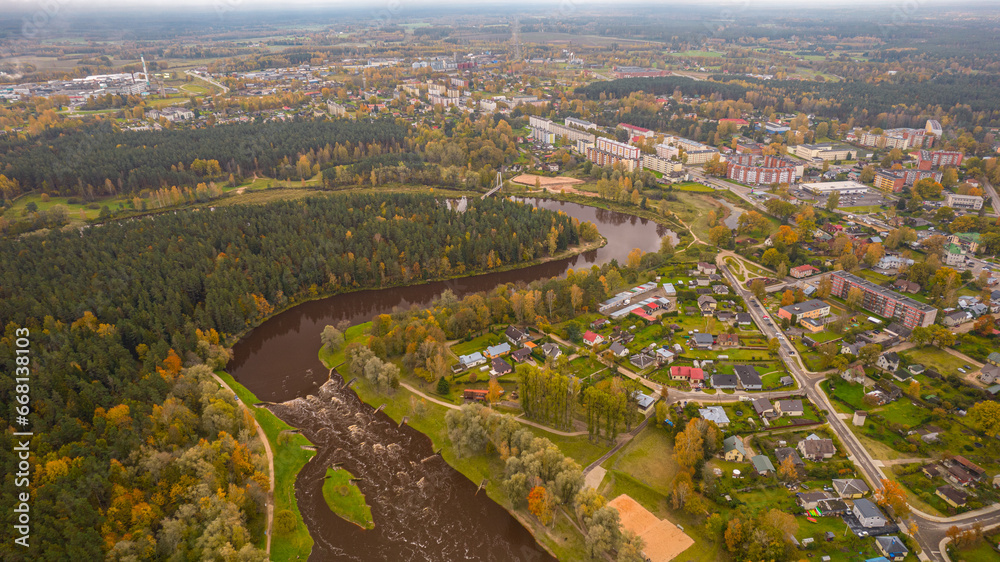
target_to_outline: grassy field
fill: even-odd
[[[374,525],[370,508],[366,503],[364,495],[356,485],[351,481],[354,477],[348,470],[328,468],[322,488],[322,492],[325,500],[330,509],[339,516],[365,529],[373,529]]]
[[[719,52],[698,50],[688,50],[675,53],[669,53],[673,56],[688,57],[711,57],[716,58],[721,57],[725,54]]]
[[[298,472],[316,453],[301,447],[312,445],[303,435],[289,432],[295,429],[279,419],[267,409],[252,406],[260,402],[254,394],[238,383],[226,372],[216,372],[234,391],[242,402],[252,411],[255,418],[264,430],[274,455],[275,486],[274,497],[274,508],[275,514],[288,509],[295,515],[296,523],[294,530],[289,533],[275,533],[272,538],[271,551],[271,560],[280,560],[307,559],[314,543],[303,521],[295,497],[294,485]]]
[[[671,188],[678,191],[702,193],[706,193],[715,192],[714,188],[699,183],[691,182],[683,182],[671,185]]]
[[[933,369],[943,375],[956,374],[958,368],[962,367],[965,363],[962,359],[954,356],[939,348],[930,346],[919,348],[914,348],[900,352],[900,355],[906,359],[909,363],[917,363]]]

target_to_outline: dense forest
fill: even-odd
[[[379,147],[375,152],[399,151],[404,144],[406,129],[392,121],[346,121],[295,120],[284,122],[244,123],[197,129],[170,129],[159,131],[119,131],[108,122],[75,130],[47,129],[39,137],[0,136],[0,173],[18,182],[22,191],[39,190],[66,195],[91,196],[95,194],[135,193],[143,190],[174,186],[193,186],[211,179],[249,177],[255,173],[274,178],[312,177],[317,169],[300,170],[296,164],[300,154],[319,151],[322,163],[332,159],[342,164],[372,154],[371,146]],[[197,161],[216,161],[218,168],[191,167]]]
[[[947,114],[955,124],[964,126],[1000,124],[1000,87],[993,75],[941,75],[929,80],[919,75],[902,75],[876,82],[860,80],[831,81],[771,80],[729,75],[716,75],[711,78],[718,81],[695,81],[687,77],[671,76],[656,78],[629,78],[593,83],[576,89],[575,93],[595,100],[602,97],[622,99],[635,91],[667,96],[678,90],[685,96],[703,96],[715,100],[745,100],[760,109],[768,107],[787,112],[801,111],[846,122],[852,118],[856,124],[885,127],[908,126],[907,119],[915,122]],[[888,116],[899,122],[887,122]]]
[[[29,327],[32,359],[31,397],[34,462],[32,540],[37,547],[20,552],[7,550],[6,560],[264,559],[254,545],[262,537],[267,468],[255,436],[232,397],[218,390],[209,371],[228,362],[227,339],[281,307],[325,292],[414,282],[431,277],[475,272],[556,252],[577,241],[579,229],[568,217],[504,200],[473,201],[464,212],[452,211],[429,195],[335,196],[253,206],[186,211],[0,242],[0,315],[7,323],[0,345],[0,403],[15,404],[16,329]],[[3,495],[15,498],[15,437],[7,430],[2,438]],[[13,409],[3,412],[6,427],[15,427]],[[14,513],[0,515],[6,529],[12,529]]]

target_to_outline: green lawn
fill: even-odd
[[[900,352],[900,355],[910,363],[917,363],[933,369],[942,375],[957,374],[957,369],[963,366],[965,362],[958,358],[937,347],[927,346],[920,348],[914,348]]]
[[[312,444],[305,437],[297,433],[291,433],[294,428],[282,421],[265,408],[254,407],[259,401],[253,393],[238,383],[227,373],[220,371],[216,372],[250,409],[267,436],[274,455],[275,480],[274,507],[275,514],[288,509],[295,515],[296,523],[294,530],[289,533],[274,533],[271,545],[271,560],[307,559],[310,553],[314,542],[308,531],[299,511],[295,497],[294,483],[298,473],[315,452],[301,448]]]
[[[684,182],[682,183],[678,183],[671,186],[674,190],[689,192],[701,192],[699,193],[715,192],[714,188],[699,183],[691,182]]]
[[[914,427],[921,424],[931,413],[928,409],[921,406],[916,405],[906,397],[901,397],[903,398],[875,410],[885,418],[894,422]]]
[[[507,341],[502,332],[500,333],[487,333],[466,342],[457,342],[451,346],[451,351],[457,356],[465,355],[477,352],[484,352],[487,347]]]
[[[995,547],[1000,541],[1000,535],[992,534],[994,535],[987,534],[984,541],[978,546],[974,548],[966,550],[955,550],[949,546],[949,555],[954,562],[995,562],[1000,556],[1000,552]]]
[[[373,529],[374,525],[370,508],[366,503],[364,495],[356,485],[351,481],[354,477],[348,470],[328,468],[322,489],[323,496],[330,509],[339,516],[365,529]]]

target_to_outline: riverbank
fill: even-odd
[[[263,430],[274,453],[274,510],[275,528],[271,541],[270,561],[307,559],[314,543],[303,520],[296,501],[294,485],[299,471],[315,454],[311,443],[294,428],[281,420],[264,407],[256,405],[261,403],[253,393],[234,380],[231,375],[223,371],[216,371],[217,375],[235,392],[239,399],[251,412]]]
[[[599,239],[585,244],[579,244],[555,255],[536,259],[531,261],[505,265],[484,271],[478,270],[460,275],[431,278],[412,283],[387,285],[375,287],[364,287],[346,291],[319,292],[314,296],[310,296],[296,300],[289,298],[289,302],[272,312],[253,326],[247,328],[242,331],[227,338],[227,345],[232,346],[261,324],[299,305],[332,297],[365,291],[380,290],[407,287],[416,287],[437,282],[457,280],[482,275],[513,271],[573,257],[602,248],[609,242],[602,234]]]

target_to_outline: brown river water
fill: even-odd
[[[317,358],[321,329],[345,319],[353,323],[369,321],[376,314],[391,312],[395,307],[426,306],[448,288],[458,296],[491,289],[500,284],[519,281],[527,282],[563,274],[568,268],[581,269],[616,259],[622,262],[633,248],[656,252],[661,237],[671,231],[645,219],[568,202],[528,199],[528,203],[595,223],[609,242],[605,247],[569,258],[509,271],[397,288],[361,291],[304,303],[273,317],[237,342],[228,371],[261,400],[277,403],[269,408],[280,418],[295,427],[317,447],[317,453],[300,472],[295,484],[296,500],[315,543],[310,559],[374,561],[553,560],[520,522],[446,462],[433,451],[431,440],[415,429],[399,424],[360,400],[335,371],[328,381],[327,370]],[[327,467],[337,464],[354,474],[372,512],[376,529],[363,530],[330,512],[320,492]]]

